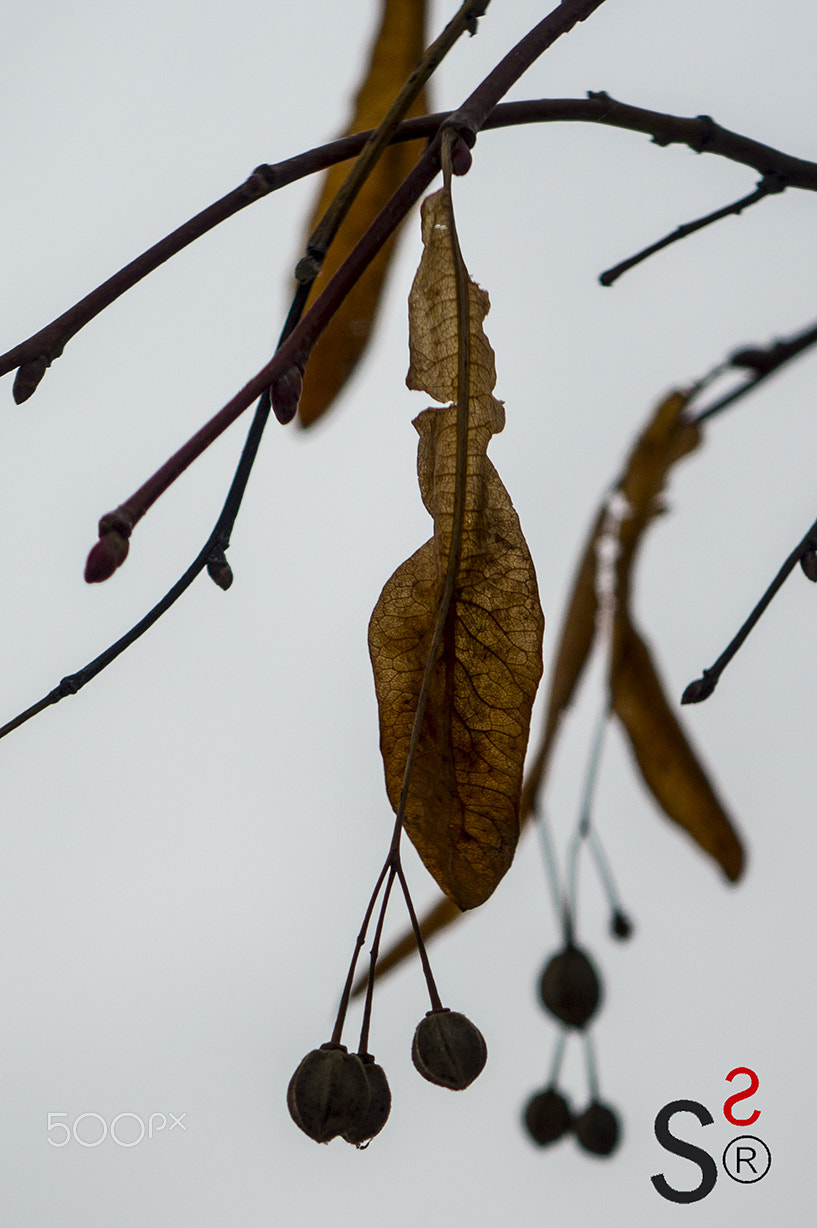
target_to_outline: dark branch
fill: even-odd
[[[704,670],[701,678],[693,681],[686,687],[681,700],[682,704],[702,702],[712,694],[723,671],[736,654],[789,575],[798,564],[817,549],[817,521],[815,521],[805,536],[790,554],[765,592],[728,646],[710,668]],[[803,568],[808,576],[808,564]]]
[[[694,421],[700,423],[711,418],[753,390],[787,363],[817,343],[817,324],[814,324],[788,340],[772,342],[767,348],[754,347],[741,349],[733,354],[726,365],[739,370],[750,371],[754,374],[739,386],[696,413]]]
[[[62,352],[66,343],[99,313],[164,262],[240,210],[276,190],[359,154],[372,133],[365,132],[343,138],[275,164],[263,164],[242,184],[157,243],[44,328],[0,356],[0,376],[22,367],[17,384],[17,403],[30,397],[48,367]],[[650,135],[656,145],[685,144],[697,152],[708,152],[750,167],[764,176],[778,176],[791,187],[817,192],[817,163],[799,159],[728,130],[707,119],[679,117],[634,107],[617,101],[602,93],[592,93],[587,100],[532,100],[498,105],[491,111],[483,126],[486,131],[525,124],[557,122],[582,122],[597,123]],[[392,139],[395,143],[432,137],[453,114],[445,112],[403,121]]]
[[[683,224],[670,234],[640,252],[601,274],[598,279],[603,286],[610,286],[623,274],[649,257],[676,242],[728,216],[739,215],[742,211],[771,194],[782,192],[786,185],[775,177],[765,177],[755,191],[726,206],[690,223]]]

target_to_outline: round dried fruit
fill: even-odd
[[[412,1043],[412,1060],[419,1073],[430,1082],[454,1090],[462,1090],[471,1084],[483,1070],[487,1060],[487,1046],[482,1034],[472,1022],[460,1013],[445,1008],[435,1011],[429,1011],[417,1027]]]
[[[567,1100],[552,1086],[533,1095],[528,1102],[523,1115],[524,1124],[531,1139],[540,1146],[545,1146],[558,1140],[569,1130],[572,1122],[572,1114]]]
[[[342,1134],[345,1141],[358,1147],[363,1146],[381,1131],[389,1116],[391,1107],[391,1095],[389,1085],[384,1071],[369,1054],[361,1054],[361,1058],[368,1084],[370,1096],[368,1108],[361,1120]]]
[[[296,1125],[317,1142],[326,1143],[336,1137],[359,1127],[367,1115],[370,1098],[369,1082],[363,1064],[357,1055],[349,1054],[344,1046],[330,1043],[308,1053],[294,1073],[288,1087],[287,1100],[290,1113]]]
[[[599,1156],[608,1156],[617,1148],[620,1137],[620,1124],[617,1114],[608,1106],[594,1100],[584,1112],[574,1119],[573,1128],[577,1141],[586,1151]]]
[[[539,992],[542,1003],[549,1012],[566,1025],[579,1029],[584,1028],[596,1012],[600,1004],[602,995],[600,979],[588,955],[576,946],[570,944],[549,960],[542,973],[539,985]]]

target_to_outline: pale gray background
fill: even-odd
[[[288,1119],[285,1086],[302,1053],[327,1038],[353,941],[389,836],[365,625],[384,580],[430,532],[416,486],[413,417],[426,401],[406,391],[406,294],[420,250],[417,219],[408,227],[371,358],[329,421],[313,434],[270,428],[233,540],[234,588],[225,596],[204,577],[155,630],[82,694],[53,709],[0,746],[2,814],[2,1222],[35,1226],[260,1225],[571,1224],[807,1224],[813,1199],[814,799],[817,592],[797,572],[708,703],[684,717],[751,845],[748,877],[733,890],[659,814],[639,786],[618,733],[609,741],[596,810],[638,937],[627,946],[611,944],[593,875],[585,873],[581,933],[603,966],[609,997],[596,1029],[603,1092],[625,1116],[625,1143],[610,1163],[582,1156],[571,1142],[540,1153],[521,1134],[518,1109],[547,1071],[555,1029],[534,1001],[535,976],[558,940],[536,845],[529,837],[491,903],[432,949],[444,1000],[471,1015],[488,1037],[490,1064],[470,1092],[452,1096],[420,1080],[409,1063],[411,1032],[428,1005],[418,968],[409,966],[377,992],[371,1044],[393,1084],[393,1119],[367,1152],[311,1144]],[[678,225],[752,190],[754,172],[630,133],[567,125],[481,136],[472,173],[455,187],[462,242],[472,274],[492,295],[488,324],[509,424],[490,450],[521,515],[538,568],[550,661],[577,552],[598,499],[654,401],[670,386],[699,376],[739,345],[789,334],[814,318],[814,198],[789,192],[676,247],[604,290],[597,273]],[[321,142],[341,128],[375,13],[373,1],[46,3],[6,11],[2,84],[2,348],[27,336],[149,244],[266,162]],[[244,424],[233,427],[138,526],[127,566],[106,587],[85,587],[81,572],[99,515],[117,504],[265,362],[285,309],[285,287],[314,185],[304,182],[248,209],[140,285],[75,339],[29,404],[15,408],[7,379],[1,421],[2,720],[39,697],[125,630],[172,582],[209,533],[241,443]],[[673,514],[651,531],[638,580],[638,609],[675,695],[715,657],[814,515],[815,357],[806,357],[718,422],[672,483]],[[531,70],[513,96],[575,96],[596,88],[633,103],[717,121],[803,157],[815,158],[814,7],[803,0],[612,0]],[[739,1064],[759,1072],[758,1125],[775,1158],[769,1178],[744,1189],[722,1178],[706,1202],[677,1209],[654,1194],[651,1173],[692,1184],[697,1171],[657,1148],[652,1118],[669,1098],[702,1099],[716,1125],[687,1135],[718,1153],[736,1132],[722,1117],[726,1072]],[[476,38],[459,45],[435,81],[435,106],[455,105],[544,10],[526,0],[494,0]],[[131,1147],[48,1146],[47,1114],[184,1113],[186,1127]],[[574,820],[600,691],[594,675],[568,727],[548,796],[561,843]],[[580,1103],[585,1079],[576,1045],[569,1050],[564,1080]],[[419,906],[435,894],[413,853],[407,854]],[[433,30],[455,10],[435,3]],[[389,930],[405,925],[396,900]]]

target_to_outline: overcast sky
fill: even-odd
[[[536,977],[559,941],[537,844],[529,835],[493,899],[430,949],[443,1001],[476,1021],[489,1043],[488,1068],[468,1092],[451,1094],[423,1082],[410,1064],[411,1034],[429,1005],[418,966],[407,966],[377,990],[370,1045],[392,1082],[393,1117],[367,1151],[312,1144],[289,1120],[285,1086],[303,1054],[328,1038],[351,949],[390,834],[365,629],[383,582],[431,531],[416,485],[414,416],[427,400],[407,390],[407,295],[420,248],[417,216],[407,226],[372,355],[329,419],[312,433],[270,427],[232,541],[233,588],[225,595],[204,576],[150,634],[79,695],[56,706],[0,744],[3,1109],[0,1113],[0,1218],[10,1225],[143,1228],[145,1224],[390,1226],[601,1223],[802,1224],[813,1201],[814,861],[815,589],[795,573],[708,701],[682,715],[750,849],[747,877],[732,888],[646,797],[618,732],[608,740],[595,811],[636,936],[628,945],[610,942],[603,898],[589,866],[582,874],[580,938],[603,969],[607,998],[594,1030],[603,1096],[622,1114],[623,1144],[609,1162],[582,1155],[571,1139],[540,1152],[522,1134],[519,1109],[546,1077],[557,1029],[535,1001]],[[752,190],[758,177],[745,167],[591,125],[555,125],[480,136],[471,173],[455,185],[462,246],[472,275],[492,296],[487,323],[508,424],[489,450],[518,510],[539,574],[548,670],[576,557],[596,505],[652,406],[671,387],[696,379],[738,347],[789,335],[815,319],[813,198],[789,191],[674,247],[602,290],[597,274],[669,231]],[[180,0],[65,4],[15,4],[5,23],[0,349],[17,343],[252,170],[328,139],[341,129],[377,11],[373,0],[181,4]],[[240,423],[179,481],[136,529],[128,563],[106,586],[86,587],[81,572],[101,514],[118,504],[268,360],[314,186],[302,182],[249,208],[151,276],[78,335],[25,407],[14,406],[7,377],[0,423],[0,573],[4,578],[0,664],[4,722],[93,657],[157,601],[208,537],[242,443]],[[712,424],[700,451],[677,468],[670,492],[671,513],[652,529],[641,558],[636,608],[674,696],[714,660],[814,517],[816,356],[806,356]],[[578,97],[601,88],[626,102],[684,115],[710,114],[723,125],[804,158],[816,158],[813,6],[802,0],[611,0],[531,69],[511,97]],[[756,1132],[774,1156],[767,1179],[743,1187],[721,1176],[706,1200],[681,1210],[657,1196],[650,1175],[692,1187],[697,1168],[659,1148],[652,1129],[657,1111],[676,1098],[702,1101],[715,1124],[678,1130],[716,1157],[739,1132],[721,1112],[734,1066],[758,1072]],[[434,107],[455,106],[543,12],[528,0],[493,0],[476,39],[463,39],[434,80]],[[596,667],[567,726],[546,797],[560,851],[575,821],[601,690]],[[588,1094],[577,1041],[569,1044],[562,1084],[579,1108]],[[97,1135],[121,1113],[119,1136],[131,1142],[140,1121],[166,1127],[131,1147]],[[437,896],[412,850],[405,856],[420,909]],[[440,29],[456,5],[432,4],[431,30]],[[387,929],[401,933],[406,918],[395,898]]]

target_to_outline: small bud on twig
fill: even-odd
[[[303,387],[303,372],[298,366],[294,365],[288,369],[270,385],[270,397],[271,405],[276,417],[281,424],[287,424],[292,420],[297,412]]]
[[[802,555],[800,559],[800,565],[803,572],[810,581],[817,582],[817,550],[811,548]]]
[[[213,552],[207,562],[207,572],[212,581],[223,591],[227,591],[233,583],[234,576],[230,565],[223,550]]]
[[[708,698],[713,692],[717,684],[718,679],[717,675],[707,674],[706,671],[702,677],[691,682],[684,691],[681,700],[682,704],[698,703]]]
[[[13,385],[13,397],[16,404],[22,404],[34,393],[50,364],[50,359],[44,354],[21,365],[17,372]]]
[[[129,538],[133,527],[132,518],[119,509],[102,517],[99,523],[99,540],[91,550],[87,558],[84,576],[87,583],[98,583],[107,580],[126,559],[129,549]]]

